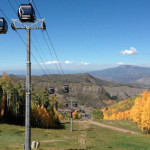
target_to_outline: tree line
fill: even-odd
[[[24,86],[19,82],[14,83],[10,77],[5,73],[3,73],[3,74],[0,78],[0,122],[3,123],[15,124],[20,125],[24,125],[25,123],[25,100],[26,90]],[[35,90],[35,89],[32,85],[31,90],[31,125],[32,127],[51,128],[58,128],[60,127],[60,123],[57,110],[58,108],[58,100],[56,96],[57,95],[49,96],[49,95],[47,91],[47,88],[43,88],[39,90]]]

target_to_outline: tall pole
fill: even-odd
[[[13,19],[13,24],[12,22],[11,26],[13,30],[21,29],[25,29],[27,32],[27,65],[26,82],[26,104],[25,121],[25,150],[31,150],[31,64],[30,53],[31,55],[30,48],[30,37],[31,39],[30,35],[31,29],[39,29],[46,30],[46,25],[45,27],[44,19],[40,19],[36,20],[35,21],[31,26],[27,26],[25,25],[22,27],[16,27],[16,22],[21,24],[23,23],[18,21],[20,20],[16,19]],[[33,25],[38,24],[40,23],[41,21],[41,26],[39,27],[33,27]]]
[[[26,82],[26,111],[25,126],[25,150],[31,150],[31,125],[30,121],[31,121],[30,117],[31,109],[31,67],[30,52],[30,29],[28,26],[27,31],[27,67]]]
[[[71,132],[73,132],[73,119],[72,110],[73,112],[72,107],[72,98],[71,100]]]

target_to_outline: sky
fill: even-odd
[[[100,70],[102,69],[114,67],[125,64],[141,66],[150,67],[150,0],[43,0],[34,0],[42,18],[45,18],[46,27],[52,41],[63,70],[82,71]],[[8,22],[9,28],[7,34],[0,34],[0,70],[26,70],[26,48],[16,33],[16,32],[12,30]],[[50,72],[55,69],[58,62],[51,47],[53,58],[51,56],[49,50],[40,30],[35,30],[31,32],[31,48],[32,54],[37,58],[39,65],[32,56],[32,69],[40,69],[40,65],[44,70],[46,65]],[[18,18],[16,14],[18,9],[18,5],[28,3],[28,0],[10,0],[11,3],[16,11],[15,13],[7,0],[0,0],[0,7],[6,15],[10,21]],[[21,36],[26,43],[26,30],[18,30]],[[42,31],[50,48],[51,46],[45,31]],[[41,60],[33,45],[33,42],[35,44],[39,53],[42,58]],[[37,19],[39,17],[35,8]],[[0,16],[4,17],[4,16],[0,11]]]

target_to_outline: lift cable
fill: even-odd
[[[19,5],[19,4],[17,0],[15,0],[15,1],[17,5],[18,7]]]
[[[47,30],[46,29],[46,33],[51,44],[53,50],[58,62],[59,62],[59,65],[61,69],[63,74],[65,74],[63,70],[62,65],[61,65],[57,54],[55,49],[54,48],[52,41],[49,35]]]
[[[48,48],[50,54],[53,60],[55,60],[51,51],[51,48],[50,48],[48,43],[43,33],[43,31],[41,31],[42,33],[42,37],[43,35],[44,41],[45,41]],[[36,2],[32,1],[35,7],[40,18],[41,19],[42,18],[35,3]],[[61,74],[57,65],[57,63],[54,62],[55,65],[57,70],[58,74]],[[58,64],[59,64],[61,63],[57,60]],[[62,71],[62,73],[63,73],[63,72]]]
[[[42,58],[38,50],[32,40],[31,41],[31,42],[33,45],[40,58],[42,61],[42,62],[49,74],[51,74],[45,63]],[[16,14],[17,16],[17,14],[14,7],[10,1],[11,0],[8,0],[9,3],[13,10]],[[38,63],[40,64],[39,61]],[[23,25],[23,24],[22,23],[22,25]],[[17,32],[18,34],[18,31]],[[34,57],[35,57],[35,56],[34,55]]]
[[[44,62],[38,50],[32,40],[31,41],[31,42],[33,45],[41,60],[43,64],[47,70],[50,75],[50,72]],[[17,16],[17,14],[14,7],[10,1],[11,0],[8,0],[9,3],[11,7],[15,13]],[[17,0],[15,0],[15,1],[16,1]],[[22,25],[23,25],[23,24],[22,23]]]
[[[31,39],[31,43],[32,43],[34,48],[39,56],[43,64],[47,70],[49,74],[51,74],[45,63],[38,50],[36,46],[32,40]]]
[[[50,54],[53,60],[55,60],[50,48],[46,39],[45,34],[44,36],[43,31],[41,31],[43,36],[44,40],[45,41],[48,48]],[[58,74],[62,74],[61,73],[59,69],[56,62],[53,63],[55,64]],[[59,62],[58,61],[58,63],[59,63]]]
[[[53,60],[54,58],[51,51],[49,46],[44,35],[45,34],[42,34],[44,39],[44,41],[45,41],[49,51],[52,58]],[[17,15],[17,13],[14,8],[11,2],[9,1],[11,0],[8,0],[9,3],[16,15]],[[59,75],[60,73],[59,69],[56,63],[54,62],[55,65],[58,73]],[[41,20],[41,15],[40,18]],[[41,32],[43,33],[42,30]],[[34,4],[34,1],[33,2]],[[38,11],[38,13],[39,13],[39,12]],[[23,24],[22,23],[22,25],[23,25]],[[34,35],[33,34],[33,36],[34,36]],[[58,61],[58,63],[59,63],[59,62]]]
[[[46,73],[36,58],[31,51],[32,58],[33,57],[43,72],[44,74],[47,78],[49,82],[51,82],[54,87],[53,81],[51,81]],[[21,40],[24,45],[26,46],[26,44],[24,40],[21,36],[17,30],[15,30],[15,31]],[[0,10],[1,12],[5,17],[10,24],[11,26],[11,23],[7,16],[6,15],[2,10],[1,8]]]
[[[62,65],[61,65],[57,54],[51,39],[49,35],[47,30],[46,29],[46,33],[51,45],[54,52],[55,56],[56,57],[60,68],[63,74],[65,75],[64,71],[63,70]],[[35,7],[40,18],[42,18],[37,7],[36,6],[36,5],[33,0],[33,3]],[[68,85],[68,77],[66,80],[66,81]],[[44,33],[43,36],[44,38]],[[45,37],[44,39],[46,39]],[[42,31],[42,33],[43,33],[43,32]],[[48,44],[47,43],[47,45],[48,45]]]
[[[50,44],[51,44],[53,50],[57,60],[60,68],[63,74],[64,74],[64,72],[61,65],[55,50],[51,40],[50,39],[50,35],[49,37],[48,33],[46,29],[47,36],[48,34],[48,39],[50,40]],[[41,19],[42,18],[38,9],[34,1],[33,2],[33,3],[35,7],[40,18]],[[44,35],[42,31],[43,38],[46,40],[45,36]],[[48,42],[47,45],[49,48],[49,51],[51,51],[50,47],[48,45]],[[52,57],[53,57],[52,53],[53,52],[50,52]],[[55,58],[53,58],[53,59],[54,59]]]
[[[11,0],[8,0],[8,2],[11,7],[17,16],[18,16],[16,11],[11,2],[9,1]]]
[[[38,50],[36,46],[33,41],[31,41],[34,47],[34,48],[38,54],[42,62],[49,74],[51,74],[45,63]],[[59,87],[57,83],[56,82],[57,87]]]
[[[41,59],[42,60],[42,59],[36,47],[35,46],[35,45],[32,40],[31,42],[34,46],[36,50],[36,51]],[[17,14],[11,2],[8,0],[9,3],[16,15],[17,15]],[[45,61],[42,61],[43,63],[44,64],[46,69],[47,69],[49,73],[50,75],[50,72],[46,66],[44,62]],[[18,0],[15,0],[15,1],[19,8],[19,5],[17,1]],[[32,32],[32,34],[34,38],[35,39],[36,39],[34,34]],[[46,58],[44,54],[43,52],[44,57]],[[23,24],[22,23],[22,25],[23,25]],[[37,43],[38,43],[38,42],[37,41]]]
[[[43,59],[40,54],[36,46],[32,40],[31,41],[31,42],[34,47],[34,48],[38,54],[42,62],[49,74],[51,74],[48,68],[43,60]],[[9,0],[8,0],[9,2],[9,3],[13,9],[14,10],[16,9],[13,7],[13,6]],[[49,78],[50,78],[45,72],[43,69],[43,67],[42,70],[43,70],[45,75]],[[35,61],[40,65],[40,69],[42,66],[40,64],[38,61]],[[58,88],[59,88],[59,84],[58,86],[57,82],[55,82],[57,87]],[[34,59],[38,60],[35,58],[35,57],[31,51],[32,56],[33,55]],[[48,80],[52,83],[54,82],[50,79]],[[13,11],[16,13],[17,16],[17,13],[15,12],[17,11]],[[23,26],[25,25],[23,24],[22,24]],[[18,33],[18,32],[17,31],[17,33]],[[32,34],[33,34],[33,33],[32,32]],[[24,41],[24,43],[25,43],[25,42]],[[38,43],[38,42],[37,41],[37,43]],[[44,53],[43,52],[43,54],[44,54]],[[59,70],[58,69],[58,71],[59,71]],[[54,87],[54,84],[53,85]]]
[[[36,37],[32,32],[33,38],[35,41],[37,46],[38,44],[39,49],[43,52],[41,52],[43,55],[44,58],[46,58],[44,59],[48,61],[49,60],[46,55],[45,55],[43,50]],[[55,72],[51,71],[52,74],[55,74],[53,73]],[[50,69],[49,67],[48,69]]]

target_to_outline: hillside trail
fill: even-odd
[[[83,121],[78,121],[81,123],[89,124],[99,126],[101,127],[110,129],[115,130],[120,132],[134,134],[138,134],[138,132],[131,131],[126,129],[123,129],[121,128],[108,125],[94,121],[90,120],[85,120]]]

